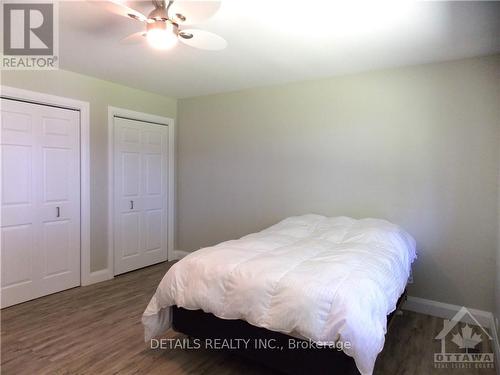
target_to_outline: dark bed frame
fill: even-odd
[[[359,374],[353,359],[341,351],[330,348],[302,348],[301,343],[306,344],[305,340],[297,339],[282,333],[272,331],[251,325],[243,320],[227,320],[218,318],[212,314],[206,313],[201,310],[189,310],[174,306],[172,326],[175,331],[183,333],[192,338],[202,339],[250,339],[248,347],[239,349],[232,349],[231,352],[249,358],[266,366],[284,373],[296,375],[315,374],[319,375],[324,374],[352,375]],[[256,340],[272,340],[273,346],[280,349],[264,349],[255,347]],[[406,289],[399,299],[397,305],[399,310],[401,305],[406,299]],[[299,349],[289,347],[289,340],[295,341]],[[388,316],[388,329],[391,322],[396,310]]]

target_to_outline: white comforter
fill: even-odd
[[[416,256],[414,239],[399,227],[384,220],[374,219],[357,220],[345,217],[327,217],[310,214],[286,219],[263,231],[193,252],[171,267],[162,280],[143,315],[146,341],[165,332],[171,323],[170,306],[175,305],[189,309],[200,309],[225,319],[242,319],[256,326],[309,339],[315,342],[349,342],[352,348],[344,350],[346,354],[353,357],[359,370],[363,375],[372,373],[377,355],[383,348],[388,314],[394,310],[398,299],[404,290],[412,263]]]

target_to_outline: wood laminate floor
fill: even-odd
[[[143,331],[140,320],[143,311],[163,275],[171,264],[165,263],[119,276],[109,281],[90,286],[76,288],[1,310],[1,374],[211,374],[217,375],[230,374],[275,374],[275,372],[251,362],[226,353],[201,350],[174,349],[170,350],[151,350],[143,341]],[[442,319],[405,311],[402,316],[396,316],[386,339],[386,346],[377,361],[375,373],[380,375],[443,374],[449,375],[468,374],[493,375],[495,370],[487,369],[476,370],[434,369],[433,364],[433,353],[439,350],[439,343],[433,339],[442,327]],[[183,337],[171,330],[166,337]]]

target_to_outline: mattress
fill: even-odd
[[[172,266],[161,281],[143,315],[146,341],[165,332],[171,326],[171,305],[193,310],[200,309],[223,319],[242,319],[253,325],[320,343],[341,342],[346,354],[353,357],[361,374],[372,374],[377,354],[382,350],[387,326],[387,315],[395,309],[399,297],[404,291],[416,253],[414,239],[400,227],[385,220],[368,218],[359,220],[346,217],[331,217],[310,214],[288,218],[262,231],[193,252]]]

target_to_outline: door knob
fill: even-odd
[[[130,202],[130,209],[134,209],[134,202],[132,199]]]

